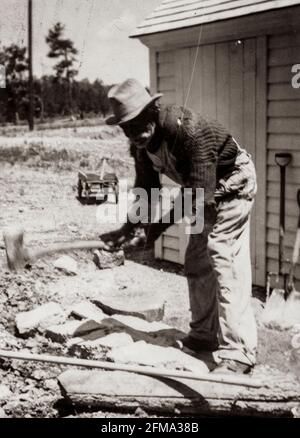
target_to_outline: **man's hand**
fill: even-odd
[[[128,248],[141,246],[145,244],[146,238],[143,230],[136,230],[129,232],[121,228],[111,232],[105,233],[100,236],[100,239],[106,244],[109,249],[116,248]]]

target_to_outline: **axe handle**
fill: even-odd
[[[64,242],[52,245],[48,247],[35,250],[28,250],[28,261],[34,261],[40,258],[51,254],[76,250],[89,249],[104,249],[108,251],[108,249],[104,242],[97,240],[93,241],[86,240],[88,241],[78,241]]]
[[[104,361],[81,359],[68,357],[64,357],[40,354],[34,354],[15,351],[0,350],[0,357],[4,358],[51,363],[81,367],[132,372],[139,374],[161,377],[169,377],[221,383],[251,387],[256,387],[256,388],[264,386],[264,383],[260,380],[249,377],[223,375],[219,374],[201,373],[186,371],[172,370],[165,368],[156,368],[148,366],[117,364]]]

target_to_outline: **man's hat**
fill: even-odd
[[[149,104],[150,104],[164,95],[160,93],[151,96],[143,86],[136,79],[127,79],[126,81],[111,88],[108,94],[108,96],[114,115],[107,118],[105,122],[109,125],[124,123],[133,119],[139,115]]]

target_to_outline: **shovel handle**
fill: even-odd
[[[292,264],[295,265],[297,264],[299,256],[300,244],[300,228],[298,228],[297,231],[295,243],[293,253],[292,260]]]
[[[289,273],[288,282],[287,289],[288,287],[288,293],[290,293],[294,288],[294,273],[295,267],[298,262],[299,257],[300,245],[300,210],[299,212],[298,225],[295,242],[293,250],[291,266]],[[297,201],[299,209],[300,209],[300,188],[297,192]]]

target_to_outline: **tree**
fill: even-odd
[[[19,118],[19,113],[24,103],[28,97],[28,84],[27,80],[28,74],[28,60],[26,56],[26,47],[20,47],[15,44],[13,44],[7,47],[3,47],[0,53],[0,64],[5,65],[6,83],[6,88],[5,92],[6,96],[6,118],[16,124]]]
[[[49,58],[60,59],[54,67],[56,79],[60,82],[62,81],[67,83],[67,89],[66,110],[71,114],[73,110],[72,89],[72,83],[78,72],[74,67],[76,60],[75,56],[78,52],[71,40],[63,37],[65,26],[58,22],[50,29],[46,38],[46,41],[50,48],[48,55]]]

